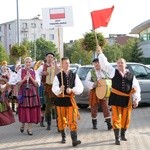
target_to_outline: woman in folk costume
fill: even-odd
[[[122,58],[118,59],[117,64],[117,69],[113,68],[109,62],[108,62],[106,57],[105,56],[102,52],[100,47],[98,45],[97,50],[97,51],[99,54],[98,58],[101,65],[101,68],[107,72],[112,79],[112,88],[111,93],[109,99],[109,105],[113,106],[112,107],[112,119],[114,132],[115,138],[115,143],[116,145],[120,145],[120,140],[119,136],[120,130],[121,128],[121,140],[126,141],[127,141],[125,134],[126,131],[129,126],[131,117],[131,113],[132,107],[135,108],[137,107],[139,102],[141,99],[141,90],[138,81],[134,75],[126,69],[126,63],[125,59]],[[132,101],[133,99],[133,103]]]
[[[44,90],[44,86],[42,82],[41,82],[40,86],[38,88],[38,92],[40,97],[41,109],[41,120],[40,125],[41,127],[45,127],[44,122],[45,108],[46,106],[45,101]],[[36,62],[34,66],[34,69],[35,71],[38,70],[39,67],[44,65],[44,61],[42,60],[40,60]],[[42,78],[41,75],[40,77]]]
[[[78,127],[77,123],[77,119],[79,116],[78,108],[77,106],[74,98],[75,94],[78,95],[82,93],[83,91],[83,87],[82,83],[77,74],[72,72],[70,69],[70,62],[68,58],[62,58],[61,60],[63,72],[59,73],[55,76],[52,88],[52,90],[57,96],[55,103],[57,111],[58,118],[58,128],[61,133],[62,139],[61,143],[66,143],[66,138],[65,129],[67,126],[69,127],[71,132],[70,132],[72,140],[72,145],[75,146],[81,143],[81,141],[79,140],[77,140],[77,131]]]
[[[7,90],[8,84],[7,86],[8,78],[8,77],[4,75],[1,75],[0,78],[0,126],[3,126],[11,124],[15,122],[15,121],[12,110],[11,109],[7,100],[6,96],[5,95],[5,91]]]
[[[32,68],[32,60],[30,57],[26,57],[24,61],[25,65],[25,68],[19,70],[17,74],[18,83],[20,87],[19,91],[18,100],[18,114],[19,120],[22,124],[21,125],[20,132],[22,132],[23,134],[25,127],[25,123],[28,123],[27,130],[28,135],[32,135],[32,123],[39,123],[41,120],[40,115],[41,117],[41,112],[40,99],[38,93],[37,88],[40,84],[40,79],[38,75]]]

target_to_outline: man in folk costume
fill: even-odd
[[[99,54],[98,58],[101,65],[101,68],[108,73],[112,79],[112,88],[111,93],[109,99],[109,105],[113,106],[112,107],[112,119],[114,132],[115,138],[115,143],[116,145],[120,145],[120,141],[119,134],[121,128],[121,140],[126,141],[127,141],[127,138],[125,137],[125,133],[130,123],[131,113],[132,107],[135,108],[137,107],[139,102],[141,99],[141,90],[138,81],[134,75],[126,69],[126,63],[125,59],[122,58],[118,59],[117,64],[117,69],[113,68],[111,64],[107,61],[107,59],[103,53],[101,49],[98,45],[97,50],[97,51]],[[133,103],[132,101],[133,99]]]
[[[45,115],[45,119],[47,123],[47,130],[50,130],[51,128],[51,119],[53,113],[53,119],[57,118],[55,117],[56,115],[54,103],[55,97],[56,97],[52,91],[52,87],[54,76],[59,72],[59,68],[54,60],[55,60],[55,55],[52,53],[50,52],[46,54],[46,62],[43,66],[42,64],[37,71],[42,77],[42,82],[44,86],[44,93],[46,101]],[[42,117],[42,122],[44,119],[44,117]]]
[[[93,61],[94,69],[90,70],[86,77],[85,83],[87,87],[90,91],[89,97],[89,101],[91,108],[91,115],[92,119],[93,129],[97,129],[97,121],[98,105],[100,104],[102,108],[103,113],[105,120],[105,121],[107,124],[107,129],[110,130],[112,129],[111,120],[110,111],[108,107],[108,98],[99,99],[96,95],[96,87],[98,86],[98,82],[101,78],[102,79],[108,78],[106,72],[104,72],[101,68],[98,58],[95,58]]]
[[[78,127],[77,122],[77,118],[81,116],[79,116],[78,108],[77,106],[74,98],[75,94],[81,94],[83,91],[83,87],[82,83],[77,74],[72,72],[70,69],[70,62],[68,58],[63,58],[61,59],[62,67],[63,71],[58,74],[55,76],[52,88],[52,90],[57,96],[55,104],[56,104],[58,119],[58,128],[61,133],[62,139],[61,143],[66,143],[66,139],[65,128],[68,126],[70,128],[70,132],[72,141],[72,145],[75,146],[81,143],[81,141],[79,140],[77,140],[77,131]]]

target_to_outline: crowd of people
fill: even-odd
[[[26,131],[29,136],[33,136],[32,128],[32,124],[40,124],[41,127],[45,127],[44,121],[47,123],[46,128],[47,130],[51,130],[51,125],[52,119],[56,119],[57,129],[62,138],[61,143],[66,143],[66,128],[69,127],[72,141],[72,146],[76,146],[82,143],[77,137],[78,125],[78,119],[80,119],[80,114],[75,99],[75,95],[78,95],[82,93],[84,89],[83,85],[78,75],[74,72],[70,70],[70,60],[65,57],[62,58],[59,67],[56,61],[54,53],[49,52],[45,56],[45,60],[36,61],[33,66],[32,58],[28,57],[24,58],[24,66],[23,68],[19,62],[17,62],[13,71],[8,68],[6,60],[1,63],[0,88],[0,126],[4,126],[16,122],[12,111],[16,111],[20,125],[20,132],[22,133]],[[89,98],[89,102],[91,111],[92,125],[92,129],[97,129],[97,119],[98,105],[101,105],[105,121],[107,124],[107,129],[109,130],[113,129],[115,137],[115,144],[120,146],[120,139],[126,141],[125,132],[129,126],[132,107],[136,108],[141,98],[139,85],[136,78],[129,72],[125,69],[126,65],[126,61],[122,58],[118,59],[117,64],[117,69],[113,68],[109,63],[99,46],[97,48],[99,56],[92,61],[94,68],[87,75],[85,82],[90,91]],[[108,78],[112,80],[112,85],[109,98],[98,98],[96,94],[96,87],[99,86],[99,80]],[[111,106],[112,113],[110,110]]]

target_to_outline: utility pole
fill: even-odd
[[[33,18],[34,22],[34,59],[36,62],[36,48],[37,50],[36,45],[36,31],[35,33],[36,24],[35,20],[38,19],[39,19],[40,15],[38,15]]]

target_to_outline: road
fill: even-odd
[[[84,110],[80,110],[81,119],[79,122],[78,138],[82,141],[82,144],[77,146],[78,147],[72,147],[69,129],[67,129],[67,140],[66,144],[61,144],[60,141],[61,140],[60,133],[57,132],[56,123],[54,119],[52,122],[52,130],[50,131],[45,130],[45,127],[40,127],[39,124],[34,124],[33,127],[33,136],[28,136],[26,130],[23,134],[19,132],[20,123],[18,122],[18,118],[16,114],[15,113],[16,122],[13,124],[7,126],[1,127],[0,128],[0,149],[3,150],[74,150],[72,149],[79,150],[134,150],[150,150],[150,142],[149,144],[150,138],[150,107],[140,107],[138,108],[133,110],[132,115],[130,128],[128,129],[127,134],[128,141],[121,141],[121,145],[115,145],[114,142],[114,135],[113,130],[107,132],[106,123],[104,123],[103,114],[99,111],[98,118],[98,130],[94,130],[90,127],[92,127],[90,115],[90,110],[88,109]]]

